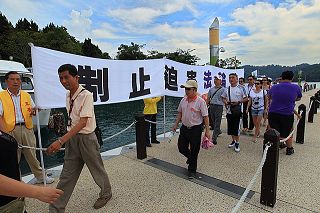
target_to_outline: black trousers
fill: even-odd
[[[194,126],[190,128],[185,127],[187,126],[182,125],[180,129],[180,133],[178,141],[178,146],[179,152],[185,156],[189,161],[188,171],[192,172],[196,172],[197,168],[197,161],[201,143],[201,138],[202,130],[201,125]]]
[[[251,108],[249,105],[248,115],[246,112],[247,106],[248,106],[248,102],[244,103],[243,104],[243,117],[242,115],[243,128],[248,128],[249,130],[253,130],[254,126],[252,115]],[[248,118],[249,120],[249,128],[248,125]]]
[[[146,144],[150,144],[150,138],[149,133],[150,127],[151,125],[151,142],[157,141],[156,140],[156,124],[152,124],[148,122],[146,122]],[[145,114],[145,119],[148,120],[155,122],[156,122],[156,115],[158,114]]]
[[[243,128],[248,128],[248,114],[246,112],[247,107],[248,103],[249,102],[245,102],[244,104],[243,102],[243,112],[242,116]]]

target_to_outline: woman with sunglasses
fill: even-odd
[[[255,132],[252,139],[253,142],[257,142],[257,137],[261,136],[260,135],[260,125],[263,115],[266,111],[266,106],[268,106],[267,101],[268,103],[267,94],[262,88],[262,83],[259,81],[255,81],[255,88],[250,94],[248,106],[246,110],[248,113],[249,109],[249,106],[251,106],[251,109],[253,121],[255,128]]]

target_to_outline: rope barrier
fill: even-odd
[[[164,123],[160,123],[162,124],[156,122],[145,119],[146,122],[153,124],[157,124],[162,125]]]
[[[285,141],[287,141],[291,136],[292,138],[292,136],[297,128],[297,127],[299,123],[300,119],[298,116],[297,122],[294,129],[292,131],[289,135],[289,136],[281,140],[280,139],[280,143],[285,143]],[[301,116],[302,112],[301,111],[299,115]]]
[[[103,142],[109,140],[114,137],[119,135],[127,130],[133,126],[137,121],[132,122],[128,127],[127,127],[121,131],[111,136],[104,139],[103,138]]]
[[[18,144],[18,148],[21,149],[32,149],[38,151],[47,151],[47,148],[40,148],[28,146],[26,146]],[[66,149],[65,148],[61,148],[58,150],[62,151]]]
[[[269,147],[271,147],[270,143],[267,143],[265,148],[264,151],[262,159],[258,167],[256,172],[245,190],[245,191],[242,195],[237,204],[232,210],[231,213],[236,213],[239,209],[243,203],[245,199],[250,191],[258,176],[259,175],[266,160],[266,158]]]
[[[309,108],[306,113],[308,115],[311,109],[311,108],[313,101],[311,101],[309,105]]]
[[[127,127],[121,131],[111,136],[104,139],[102,140],[105,141],[110,140],[110,139],[119,135],[127,130],[133,126],[136,122],[135,120],[134,122]],[[28,146],[20,145],[19,143],[18,148],[23,149],[32,149],[38,151],[47,151],[47,148],[40,148]],[[62,151],[66,149],[65,148],[61,148],[58,150]]]

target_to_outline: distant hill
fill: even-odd
[[[246,77],[251,74],[252,71],[257,70],[258,70],[258,75],[265,75],[274,79],[280,76],[283,71],[293,71],[295,75],[294,81],[298,81],[297,77],[298,73],[298,71],[302,70],[302,79],[303,81],[306,77],[306,81],[313,82],[320,82],[320,64],[314,64],[310,65],[306,63],[302,64],[293,66],[285,66],[275,65],[259,66],[245,65],[241,67],[244,68],[245,75]]]

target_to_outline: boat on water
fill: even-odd
[[[0,85],[1,83],[0,91],[5,90],[7,89],[7,85],[5,81],[5,74],[10,71],[14,71],[18,72],[21,76],[21,89],[29,93],[34,101],[35,101],[34,93],[33,78],[33,73],[29,70],[24,67],[24,65],[18,62],[5,60],[0,60]],[[40,126],[43,127],[48,125],[49,118],[51,109],[42,109],[44,110],[40,110],[39,115]],[[36,118],[34,115],[33,119],[34,129],[36,129]]]

